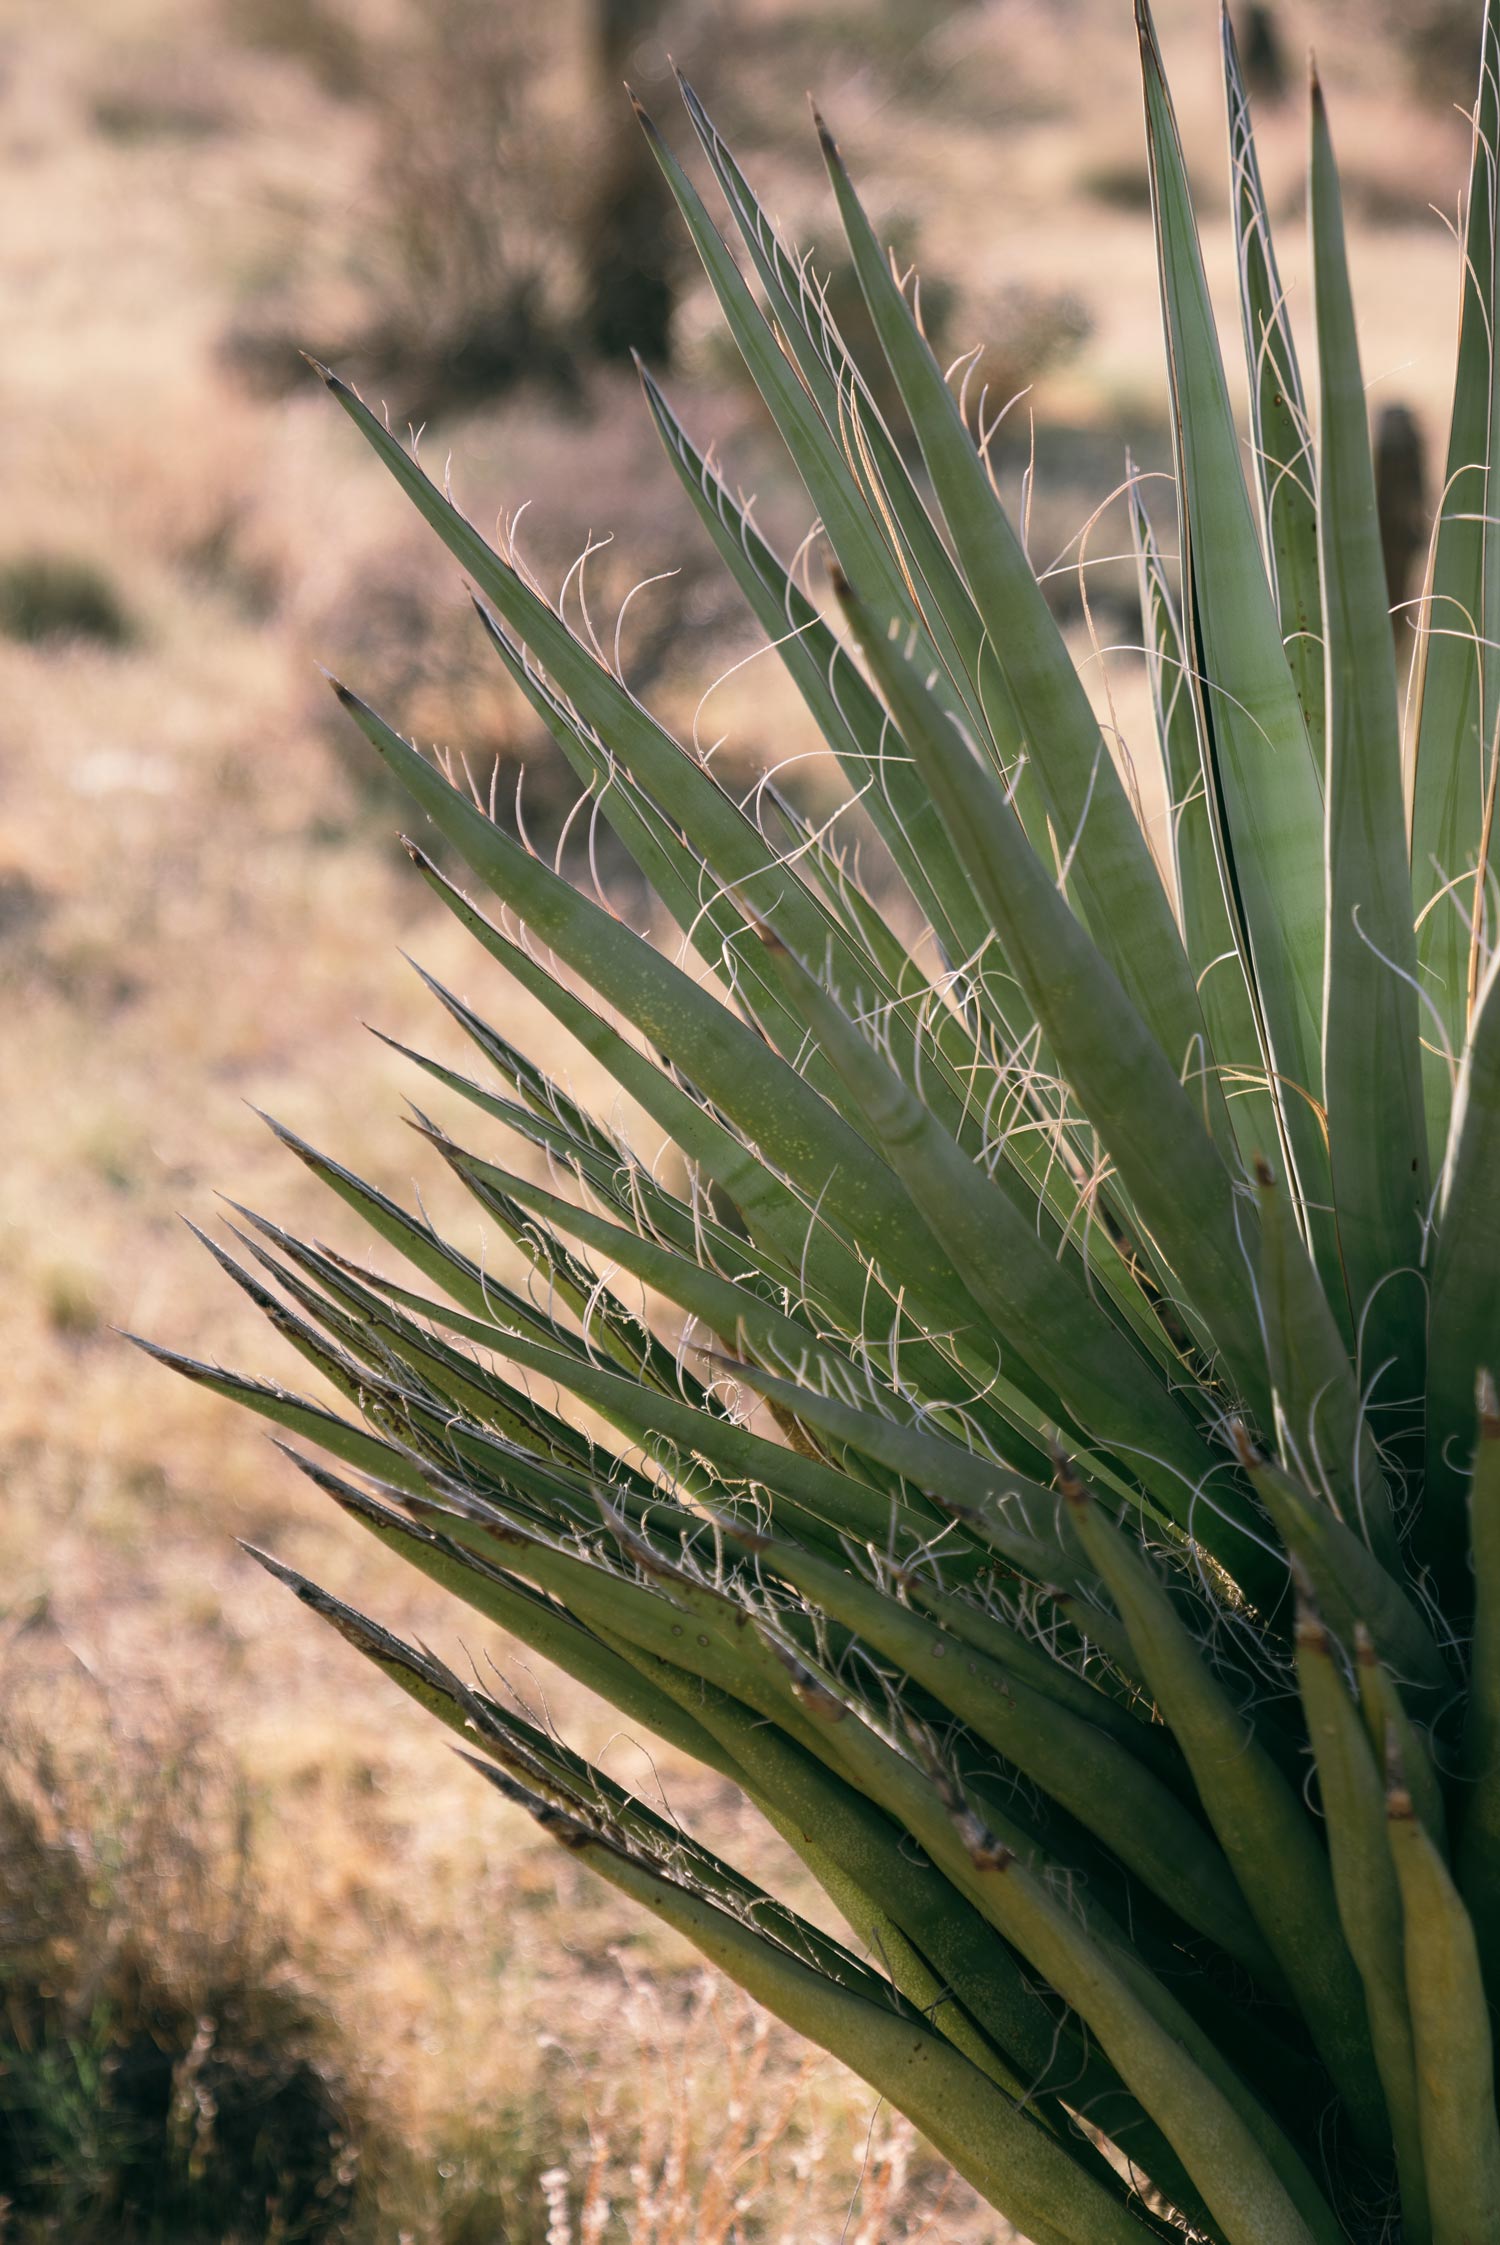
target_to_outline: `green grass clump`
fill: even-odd
[[[646,377],[647,405],[692,507],[801,694],[847,797],[815,824],[770,783],[741,801],[630,692],[591,629],[578,636],[342,381],[330,391],[470,577],[488,642],[677,928],[662,949],[511,832],[458,762],[433,763],[342,686],[341,705],[457,861],[467,887],[410,845],[430,890],[646,1118],[635,1141],[452,991],[430,985],[481,1073],[410,1054],[483,1131],[473,1147],[418,1114],[418,1133],[485,1220],[480,1257],[287,1132],[283,1141],[402,1261],[380,1272],[246,1212],[223,1264],[320,1376],[322,1401],[168,1356],[189,1377],[271,1419],[314,1484],[376,1540],[722,1778],[767,1818],[842,1914],[835,1938],[512,1706],[267,1557],[271,1572],[453,1731],[496,1790],[806,2035],[856,2068],[1037,2245],[1133,2245],[1184,2233],[1217,2245],[1479,2245],[1500,2203],[1492,2002],[1500,2001],[1500,1128],[1500,960],[1492,856],[1500,717],[1495,331],[1500,299],[1500,0],[1485,15],[1450,444],[1408,695],[1399,687],[1331,127],[1314,85],[1309,169],[1314,363],[1305,374],[1285,310],[1233,38],[1223,44],[1252,444],[1235,426],[1176,125],[1145,0],[1138,12],[1175,458],[1170,529],[1129,479],[1141,624],[1167,841],[1160,862],[987,462],[998,399],[952,391],[825,128],[821,144],[868,319],[868,375],[690,88],[687,113],[749,265],[732,255],[682,163],[644,122],[714,292],[820,520],[828,584],[781,560]]]

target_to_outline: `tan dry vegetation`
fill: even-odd
[[[116,1324],[264,1373],[286,1369],[262,1332],[176,1223],[212,1220],[216,1186],[314,1230],[330,1214],[316,1186],[278,1153],[244,1102],[268,1108],[396,1194],[419,1168],[398,1119],[410,1072],[356,1025],[371,1020],[428,1050],[453,1052],[397,947],[492,1010],[510,1037],[569,1071],[531,1002],[500,987],[391,847],[397,813],[335,739],[315,656],[422,732],[512,760],[532,737],[466,632],[456,580],[311,382],[303,395],[248,396],[223,370],[224,331],[268,292],[317,312],[320,333],[354,318],[370,126],[366,108],[285,41],[247,42],[246,11],[213,0],[15,0],[0,14],[3,551],[90,556],[113,583],[133,630],[125,648],[0,643],[0,1607],[11,1710],[66,1689],[72,1739],[205,1728],[253,1802],[253,1853],[265,1905],[341,2023],[392,2130],[415,2149],[402,2235],[464,2237],[439,2225],[488,2129],[501,2139],[528,2114],[556,2243],[628,2233],[590,2228],[590,2119],[640,2172],[609,2188],[644,2205],[679,2171],[677,2226],[641,2214],[637,2245],[717,2233],[708,2219],[721,2115],[763,2187],[754,2235],[995,2239],[995,2222],[951,2190],[933,2214],[938,2183],[899,2130],[875,2121],[872,2180],[844,2229],[871,2124],[871,2098],[702,1987],[687,1956],[623,1909],[453,1763],[427,1722],[235,1551],[233,1537],[260,1541],[408,1634],[486,1660],[493,1654],[582,1748],[650,1788],[753,1869],[785,1877],[778,1850],[712,1779],[648,1757],[578,1690],[512,1661],[395,1562],[329,1519],[252,1423],[147,1365],[113,1335]],[[811,15],[783,0],[686,10],[677,37],[780,186],[790,218],[825,223],[806,150],[789,152],[810,75],[822,91],[876,207],[920,213],[924,258],[960,283],[967,318],[1017,286],[1074,292],[1093,323],[1078,355],[1046,377],[1037,411],[1085,431],[1114,430],[1152,412],[1160,389],[1149,224],[1109,187],[1140,161],[1128,11],[1113,0],[1008,0],[913,19],[892,5]],[[639,573],[687,563],[677,590],[642,595],[625,648],[650,649],[653,598],[669,608],[652,657],[666,708],[688,729],[703,686],[752,648],[702,560],[630,387],[590,377],[581,411],[524,392],[454,428],[428,430],[439,461],[451,438],[458,494],[482,520],[531,497],[531,538],[552,583],[588,531],[618,530],[598,570],[602,613]],[[1292,50],[1316,30],[1351,178],[1366,357],[1374,394],[1411,401],[1439,434],[1455,271],[1429,200],[1452,206],[1463,156],[1463,126],[1417,108],[1357,9],[1283,9]],[[706,308],[689,297],[678,390],[773,519],[801,527],[741,390],[708,340]],[[1213,202],[1223,145],[1210,10],[1197,0],[1160,7],[1190,150]],[[701,715],[744,764],[796,752],[797,720],[764,660],[725,683]],[[1292,103],[1265,121],[1273,199],[1295,212],[1301,117]],[[1127,740],[1142,722],[1139,672],[1112,665]],[[1086,509],[1070,491],[1044,522],[1061,546]],[[1227,236],[1210,241],[1216,285],[1231,277]],[[1302,245],[1294,222],[1283,259],[1296,291]]]

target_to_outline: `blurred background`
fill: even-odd
[[[921,265],[927,326],[949,356],[981,343],[992,400],[1021,392],[997,448],[1002,479],[1029,498],[1031,551],[1128,748],[1144,714],[1131,570],[1110,512],[1079,538],[1134,456],[1153,470],[1169,452],[1128,0],[50,0],[0,0],[0,1114],[0,2240],[506,2245],[997,2241],[1003,2231],[839,2068],[803,2056],[462,1772],[433,1728],[236,1551],[248,1537],[457,1661],[485,1648],[422,1582],[331,1519],[249,1419],[170,1378],[115,1337],[119,1325],[267,1376],[289,1368],[177,1219],[214,1223],[216,1189],[365,1251],[248,1109],[261,1105],[401,1198],[416,1189],[400,1109],[411,1075],[360,1023],[452,1056],[405,948],[590,1096],[588,1072],[429,899],[395,844],[404,817],[319,679],[325,662],[410,733],[497,767],[539,842],[558,836],[572,793],[481,641],[459,577],[297,355],[329,359],[405,427],[482,528],[525,503],[524,550],[554,593],[590,536],[587,596],[602,638],[638,579],[620,637],[630,683],[746,783],[807,738],[659,454],[627,355],[637,345],[786,547],[808,520],[659,192],[619,84],[628,75],[679,149],[689,142],[667,57],[694,79],[779,221],[822,257],[833,227],[803,93],[815,88],[885,234]],[[1301,318],[1304,57],[1315,40],[1343,161],[1394,594],[1405,590],[1442,449],[1477,7],[1469,0],[1279,0],[1237,7],[1294,318]],[[626,1782],[652,1788],[760,1874],[786,1877],[773,1842],[716,1782],[632,1745],[580,1691],[512,1660],[515,1682]],[[1236,320],[1213,0],[1158,0],[1220,303]],[[834,309],[858,329],[849,282],[834,277]]]

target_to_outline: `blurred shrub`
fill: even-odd
[[[102,1315],[94,1286],[88,1274],[70,1265],[58,1263],[43,1272],[39,1291],[48,1324],[60,1339],[79,1342],[92,1338],[101,1329]]]
[[[1376,421],[1374,452],[1379,528],[1388,596],[1393,611],[1401,609],[1416,588],[1419,565],[1427,545],[1431,527],[1431,507],[1426,449],[1421,425],[1409,405],[1394,400],[1381,408]],[[1410,625],[1411,618],[1402,615],[1400,622]]]
[[[1079,175],[1078,186],[1085,195],[1109,208],[1130,212],[1148,213],[1150,209],[1150,190],[1149,175],[1144,164],[1135,156],[1106,157],[1087,164]]]
[[[0,946],[18,943],[34,936],[48,916],[52,907],[52,899],[27,870],[19,866],[0,865]]]
[[[1475,102],[1475,49],[1480,12],[1477,0],[1336,0],[1342,14],[1365,34],[1373,33],[1393,43],[1405,63],[1413,89],[1442,109],[1456,103],[1467,114]]]
[[[108,574],[93,560],[35,550],[0,560],[0,632],[15,640],[35,646],[58,640],[83,639],[108,647],[123,647],[135,637],[135,628]]]
[[[147,145],[159,142],[194,142],[215,139],[232,128],[232,112],[175,65],[146,62],[127,81],[116,78],[90,103],[94,127],[103,137],[122,146]]]
[[[1278,103],[1287,98],[1291,77],[1278,9],[1266,0],[1245,0],[1231,11],[1235,22],[1246,85],[1253,98],[1263,102]]]
[[[416,411],[490,394],[549,358],[545,312],[553,211],[560,184],[555,155],[538,113],[546,23],[541,11],[496,6],[493,0],[438,0],[417,10],[370,81],[377,126],[371,253],[388,322],[383,345],[393,363],[425,378]]]
[[[223,1853],[223,1824],[232,1806],[206,1760],[191,1744],[124,1750],[115,1766],[85,1770],[12,1730],[0,1755],[0,2195],[13,2245],[312,2245],[341,2233],[355,2204],[367,2116],[331,2020],[295,1981],[256,1907],[242,1834]]]
[[[623,83],[630,83],[652,99],[663,77],[661,48],[650,45],[665,12],[663,0],[588,0],[589,38],[593,76],[590,101],[596,119],[589,182],[577,218],[583,273],[581,329],[588,346],[603,360],[627,361],[634,350],[659,366],[669,359],[678,270],[683,260],[683,233],[659,167],[631,111],[621,97]]]
[[[1466,109],[1472,104],[1477,10],[1468,0],[1408,0],[1392,14],[1393,26],[1408,58],[1420,89],[1443,101],[1460,101]]]
[[[524,379],[571,397],[579,390],[579,357],[623,358],[634,345],[660,359],[668,337],[680,239],[667,217],[663,187],[625,98],[621,78],[645,59],[648,76],[666,52],[659,0],[597,0],[563,14],[475,0],[411,0],[375,22],[318,3],[305,18],[296,0],[231,0],[231,24],[247,42],[298,56],[317,77],[365,103],[373,126],[370,167],[346,253],[375,310],[362,332],[331,337],[292,323],[284,306],[242,318],[224,339],[225,360],[250,386],[274,395],[302,378],[299,345],[341,361],[361,380],[381,383],[394,413],[417,422],[490,399]]]
[[[1043,377],[1072,361],[1092,335],[1094,321],[1082,299],[1071,291],[1018,282],[977,312],[986,340],[969,388],[973,394],[976,382],[989,385],[988,412],[996,410]]]
[[[325,91],[342,100],[356,98],[366,87],[366,47],[352,17],[323,0],[226,0],[227,29],[241,44],[256,50],[284,54],[305,69]]]

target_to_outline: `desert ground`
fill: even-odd
[[[453,1661],[493,1662],[571,1738],[767,1879],[793,1879],[773,1838],[715,1781],[621,1733],[609,1710],[514,1654],[326,1510],[249,1419],[149,1363],[116,1329],[271,1377],[289,1365],[180,1221],[217,1226],[224,1194],[365,1253],[351,1221],[269,1138],[263,1108],[392,1193],[469,1228],[401,1123],[414,1072],[363,1027],[456,1058],[407,952],[588,1097],[610,1097],[429,898],[396,842],[405,814],[341,722],[318,667],[326,664],[420,740],[466,749],[551,837],[570,800],[532,718],[486,658],[461,581],[293,350],[333,353],[420,443],[481,527],[527,502],[527,553],[553,589],[591,535],[615,541],[590,564],[594,611],[607,629],[638,579],[620,640],[627,673],[677,727],[746,778],[796,757],[806,735],[671,482],[628,367],[599,363],[575,339],[591,170],[615,141],[579,0],[545,12],[458,0],[0,0],[0,460],[0,1114],[0,2238],[339,2237],[429,2245],[996,2242],[1005,2232],[856,2081],[799,2051],[475,1782],[428,1722],[257,1570],[235,1539],[261,1545]],[[832,234],[803,92],[814,86],[878,215],[919,260],[955,353],[982,341],[1021,400],[1001,470],[1017,487],[1036,431],[1033,544],[1129,750],[1146,705],[1111,518],[1091,532],[1083,600],[1074,541],[1135,456],[1161,470],[1168,449],[1130,10],[1124,1],[684,0],[642,33],[632,69],[679,149],[667,50],[702,87],[789,233],[823,248]],[[1450,228],[1466,158],[1468,78],[1436,36],[1417,52],[1359,0],[1283,0],[1289,91],[1262,106],[1263,148],[1294,319],[1302,307],[1303,54],[1315,41],[1345,169],[1371,406],[1405,403],[1440,457],[1458,272]],[[110,2139],[96,2108],[122,2047],[166,2048],[182,2169],[210,2177],[234,2068],[268,2044],[305,2053],[302,2211],[153,2214],[152,2146]],[[808,516],[684,259],[666,379],[675,403],[792,544]],[[1159,13],[1227,327],[1235,320],[1223,121],[1212,0],[1161,0]],[[441,345],[482,288],[536,325],[521,372],[446,384]]]

